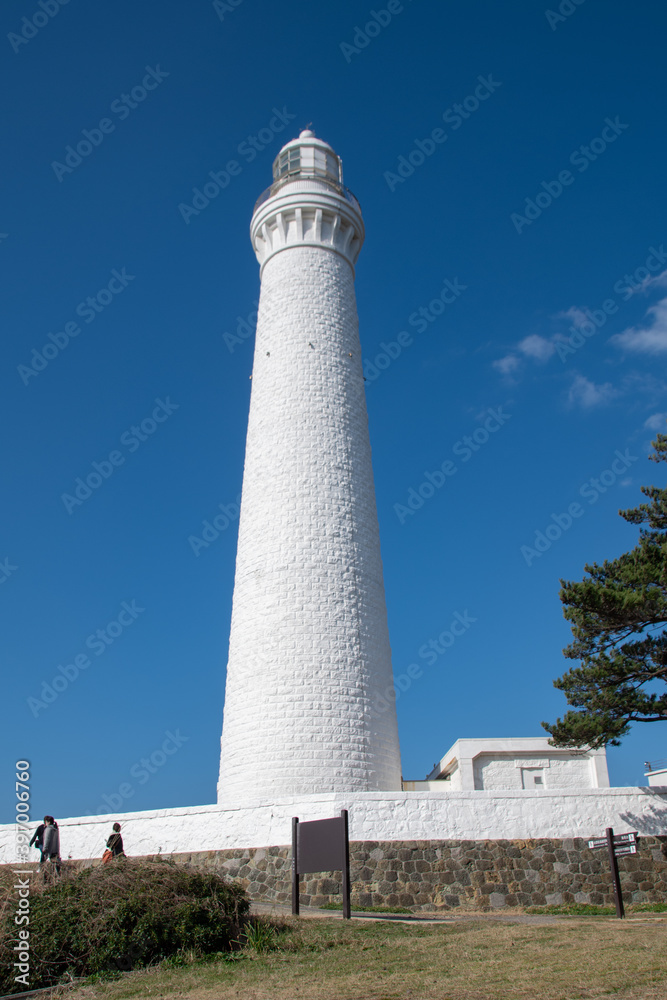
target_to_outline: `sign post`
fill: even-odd
[[[625,915],[620,879],[617,861],[618,857],[637,853],[637,831],[624,834],[614,835],[613,828],[608,827],[604,838],[595,838],[588,841],[589,849],[594,850],[607,847],[613,882],[616,914],[621,920]]]
[[[351,919],[350,888],[349,844],[348,811],[343,809],[340,814],[343,821],[343,833],[344,837],[342,879],[343,915],[344,919]]]
[[[618,867],[615,850],[613,828],[606,828],[606,836],[608,852],[612,874],[614,890],[616,913],[617,917],[622,919],[625,915]]]
[[[298,817],[293,817],[292,820],[292,915],[299,915],[299,880],[297,866],[298,840],[298,827],[299,821]]]

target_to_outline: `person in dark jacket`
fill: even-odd
[[[46,815],[44,818],[44,822],[38,826],[30,842],[30,846],[34,845],[36,849],[40,851],[40,863],[46,860],[43,849],[43,838],[47,822],[52,818]]]
[[[56,822],[53,817],[49,816],[45,818],[45,828],[43,838],[42,861],[53,861],[56,867],[56,871],[60,873],[60,851],[59,830]]]
[[[123,847],[123,843],[121,833],[121,827],[119,823],[113,823],[113,832],[108,839],[106,846],[112,853],[113,857],[125,856]]]

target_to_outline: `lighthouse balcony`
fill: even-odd
[[[254,206],[254,212],[270,198],[279,193],[309,193],[320,191],[324,193],[334,191],[352,205],[357,212],[361,214],[361,208],[357,198],[350,190],[341,184],[330,179],[325,180],[314,174],[310,176],[302,172],[297,177],[287,175],[277,180],[260,195]]]

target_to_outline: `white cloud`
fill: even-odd
[[[555,352],[554,342],[534,333],[523,339],[517,346],[522,353],[539,361],[544,362],[548,360]]]
[[[590,325],[590,320],[583,309],[573,306],[568,309],[568,310],[558,313],[556,318],[560,318],[568,320],[577,328],[587,325]]]
[[[667,413],[657,412],[645,420],[644,427],[653,431],[661,431],[665,428],[665,424],[667,421]]]
[[[529,358],[538,362],[547,362],[556,351],[555,342],[559,338],[559,334],[550,339],[534,334],[526,337],[516,345],[516,350],[521,354],[511,353],[492,362],[493,367],[505,376],[510,376],[520,368],[524,359]]]
[[[493,366],[504,375],[509,375],[519,367],[520,361],[516,355],[510,354],[502,358],[492,362]]]
[[[646,318],[643,325],[629,328],[622,333],[614,336],[609,340],[612,344],[628,351],[655,355],[667,353],[667,298],[664,298],[648,309]]]
[[[653,287],[667,287],[667,270],[666,270],[657,275],[648,277],[637,286],[629,290],[631,295],[634,295],[647,290]]]
[[[660,274],[650,279],[646,282],[646,286],[650,287],[655,285],[659,287],[667,287],[667,269]]]
[[[597,385],[581,375],[575,375],[568,394],[568,402],[572,405],[578,405],[585,409],[589,409],[607,403],[617,394],[611,383]]]

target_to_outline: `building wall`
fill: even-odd
[[[459,791],[463,790],[462,783],[462,771],[456,764],[450,772],[450,777],[447,783],[452,791]]]
[[[605,748],[578,752],[553,749],[547,736],[511,738],[461,738],[453,744],[427,777],[427,782],[444,781],[443,775],[451,775],[446,786],[449,790],[480,790],[565,788],[606,788],[610,787]],[[403,787],[414,786],[414,791],[426,786],[412,782],[404,783]]]
[[[359,841],[452,840],[462,841],[590,837],[603,835],[606,827],[611,826],[618,832],[638,831],[641,836],[667,836],[667,786],[579,790],[503,791],[358,793],[345,795],[316,795],[287,798],[240,808],[224,808],[218,805],[66,819],[59,818],[62,858],[100,858],[113,821],[121,822],[127,854],[140,855],[260,848],[290,842],[292,815],[306,821],[339,815],[341,808],[349,809],[350,839]],[[15,825],[0,826],[0,864],[20,860],[15,851]]]
[[[520,789],[524,788],[523,771],[527,770],[540,774],[545,789],[565,788],[575,789],[596,787],[591,758],[573,755],[527,756],[511,758],[505,755],[488,753],[479,755],[473,762],[475,788],[481,790]]]

